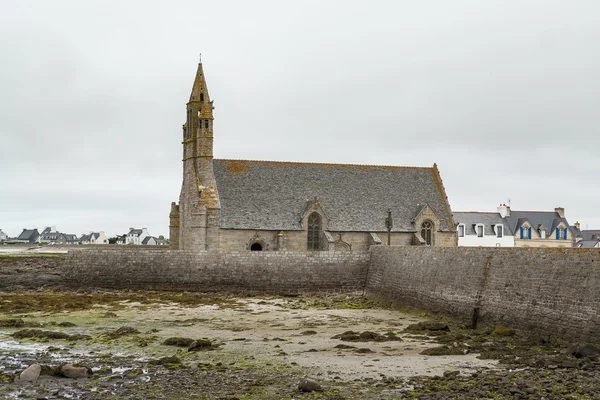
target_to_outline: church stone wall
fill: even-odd
[[[250,230],[220,229],[218,235],[219,251],[242,251],[248,249],[249,244],[256,242],[264,244],[263,249],[267,251],[283,250],[279,246],[279,235],[280,231]],[[337,243],[328,243],[323,234],[324,250],[347,250],[346,243],[351,251],[367,251],[374,244],[370,234],[365,232],[342,232],[340,242],[340,232],[329,232]],[[307,251],[307,231],[283,231],[283,243],[285,251],[302,252]],[[413,245],[414,234],[403,232],[391,232],[391,245],[396,246],[406,246]],[[435,246],[456,246],[456,232],[435,232]],[[376,232],[383,244],[387,246],[387,232]]]
[[[600,342],[600,258],[600,249],[482,248],[400,247],[377,246],[373,248],[366,289],[367,295],[391,303],[413,306],[419,309],[450,314],[470,323],[474,309],[478,308],[481,323],[510,326],[565,340],[588,340]]]

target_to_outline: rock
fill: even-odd
[[[181,364],[181,359],[176,356],[172,356],[168,357],[163,357],[159,359],[149,361],[149,365],[158,365],[177,364]]]
[[[18,339],[30,338],[43,339],[64,339],[68,340],[87,339],[89,338],[89,336],[83,335],[70,335],[62,332],[50,331],[35,329],[23,329],[10,335]]]
[[[453,370],[446,370],[445,372],[444,370],[443,377],[446,378],[452,378],[460,375],[460,371],[456,370],[452,371]]]
[[[302,392],[322,392],[323,390],[321,386],[316,382],[310,380],[304,379],[299,383],[298,388],[298,390]]]
[[[445,332],[450,331],[449,327],[445,324],[438,322],[422,322],[410,325],[405,328],[404,332],[423,332],[430,331],[428,332],[437,331],[441,331]]]
[[[313,330],[307,330],[302,332],[301,331],[300,335],[313,335],[317,334],[317,332]]]
[[[25,326],[25,322],[21,319],[3,319],[1,320],[0,321],[0,327],[13,328],[19,327],[23,327]]]
[[[194,341],[194,339],[181,337],[172,337],[167,339],[162,343],[165,345],[183,347],[190,347]]]
[[[23,371],[22,371],[17,380],[20,381],[33,381],[38,379],[40,375],[42,369],[40,364],[32,364]]]
[[[61,367],[61,371],[64,376],[68,378],[76,379],[81,378],[86,378],[92,376],[93,372],[92,372],[91,368],[77,364],[66,364]]]
[[[213,349],[211,348],[216,347],[218,346],[213,346],[212,342],[210,340],[204,339],[200,339],[193,341],[188,348],[188,352],[195,351],[199,351]]]
[[[588,343],[574,343],[568,348],[567,353],[578,358],[582,358],[587,357],[593,360],[597,360],[599,351],[595,345]]]
[[[64,321],[59,323],[58,322],[57,326],[62,327],[74,327],[77,325],[73,323],[68,321]]]
[[[104,336],[111,339],[115,339],[127,336],[138,334],[141,333],[136,329],[131,327],[125,326],[124,326],[114,330],[107,332],[106,332],[102,335]]]

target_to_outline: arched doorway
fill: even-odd
[[[251,244],[250,249],[252,251],[263,251],[263,245],[261,243],[257,242]]]

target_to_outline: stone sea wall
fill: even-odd
[[[108,288],[204,291],[237,290],[260,292],[346,291],[363,291],[370,253],[366,252],[308,252],[302,253],[280,252],[246,252],[231,253],[151,250],[125,249],[109,250],[99,249],[97,250],[74,250],[68,253],[65,268],[65,276],[72,287],[97,287]]]
[[[470,324],[475,312],[480,323],[510,326],[565,340],[586,340],[600,342],[600,251],[595,249],[509,248],[466,248],[388,247],[373,247],[366,287],[367,295],[388,302],[453,315]]]

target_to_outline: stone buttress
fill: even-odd
[[[203,71],[202,64],[199,64],[189,101],[186,108],[186,121],[183,127],[183,181],[178,205],[172,202],[170,216],[170,228],[171,248],[185,250],[215,250],[219,248],[220,203],[213,170],[213,103],[210,99]]]

